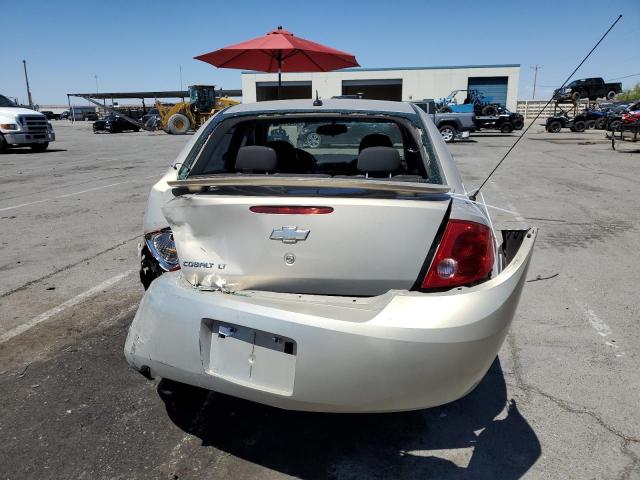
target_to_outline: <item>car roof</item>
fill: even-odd
[[[252,103],[244,103],[231,107],[225,111],[226,114],[276,112],[300,111],[318,112],[327,111],[343,111],[356,112],[415,114],[414,110],[410,103],[406,102],[400,102],[376,100],[352,99],[322,99],[322,106],[313,106],[314,99],[297,99],[295,100],[289,100],[267,101]]]

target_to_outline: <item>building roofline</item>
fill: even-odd
[[[332,71],[335,72],[357,72],[380,71],[412,70],[436,70],[459,69],[484,68],[519,68],[522,64],[487,64],[485,65],[472,65],[450,66],[417,66],[395,67],[365,68],[360,67],[356,68],[349,68]],[[274,73],[247,70],[249,71],[242,71],[241,74],[257,74],[268,75]],[[333,73],[331,72],[284,72],[287,73]]]

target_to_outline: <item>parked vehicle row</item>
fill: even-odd
[[[636,112],[640,111],[640,101],[630,104],[621,104],[604,106],[600,108],[590,107],[577,114],[573,115],[559,105],[556,106],[556,113],[546,119],[545,127],[548,132],[553,133],[559,133],[563,128],[567,128],[574,132],[582,132],[588,129],[601,129],[611,131],[617,131],[625,119],[633,118]]]

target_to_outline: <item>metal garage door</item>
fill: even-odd
[[[468,89],[476,89],[483,95],[486,97],[491,97],[490,103],[497,103],[506,106],[508,82],[508,77],[468,77]]]
[[[342,95],[352,95],[361,94],[362,98],[380,100],[402,101],[402,79],[364,79],[360,80],[342,80]]]
[[[280,98],[278,98],[278,82],[256,82],[256,98],[257,102],[282,99],[312,99],[312,81],[283,81],[280,88]]]

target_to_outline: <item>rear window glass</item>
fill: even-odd
[[[385,118],[343,118],[335,116],[326,118],[311,117],[300,117],[239,120],[235,119],[225,120],[215,129],[194,165],[190,175],[206,175],[230,173],[237,173],[236,161],[240,148],[250,146],[261,146],[271,148],[275,153],[278,164],[274,173],[328,175],[332,176],[361,175],[357,167],[359,153],[366,148],[380,146],[395,149],[400,159],[400,167],[392,174],[415,176],[423,179],[431,177],[414,139],[403,123]]]

